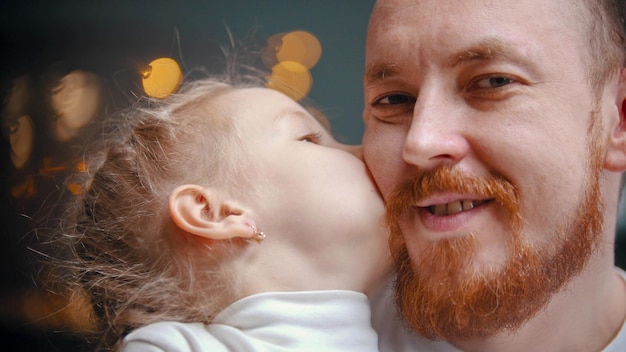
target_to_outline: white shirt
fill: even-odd
[[[372,324],[379,336],[379,346],[380,352],[412,352],[416,351],[425,352],[460,352],[461,350],[446,342],[427,340],[411,332],[400,320],[393,301],[392,290],[391,283],[379,291],[377,296],[373,298],[372,307]],[[610,344],[603,349],[602,352],[626,352],[626,320],[622,326],[620,331]],[[622,275],[626,281],[626,272],[616,267],[616,271]]]
[[[149,352],[234,351],[238,352],[253,351],[335,351],[378,352],[378,344],[376,332],[371,327],[370,302],[364,294],[351,291],[333,290],[329,291],[278,292],[259,294],[247,297],[236,302],[221,311],[209,325],[198,323],[160,322],[137,329],[125,337],[122,352]]]

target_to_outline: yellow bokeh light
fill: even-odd
[[[159,58],[152,61],[145,70],[141,72],[142,76],[142,82],[143,88],[146,94],[151,97],[160,99],[164,98],[177,91],[182,81],[182,72],[177,62],[170,58]]]
[[[18,118],[15,125],[11,127],[9,139],[10,140],[11,152],[10,154],[13,165],[18,169],[22,168],[30,159],[33,150],[34,140],[34,126],[31,118],[27,115],[23,115]]]
[[[277,90],[290,97],[296,101],[300,100],[308,94],[312,85],[312,77],[309,71],[305,66],[298,62],[290,61],[277,63],[272,69],[272,73],[268,79],[266,86],[269,88]]]
[[[322,50],[319,40],[311,33],[304,31],[293,31],[282,36],[282,45],[276,54],[277,59],[279,62],[294,61],[299,63],[310,69],[316,65],[320,58]]]
[[[94,74],[78,70],[76,70],[64,76],[59,82],[57,86],[52,89],[51,96],[51,103],[52,107],[56,113],[56,119],[53,133],[57,139],[62,141],[66,141],[76,136],[80,128],[86,125],[95,115],[100,106],[101,92],[98,77]]]

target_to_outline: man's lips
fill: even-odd
[[[421,207],[418,208],[424,209],[430,213],[437,216],[445,216],[454,215],[466,211],[471,210],[479,206],[491,201],[492,199],[477,200],[475,199],[465,199],[461,200],[457,200],[446,203],[435,204]]]

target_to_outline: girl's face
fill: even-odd
[[[262,88],[235,89],[219,97],[217,102],[235,121],[238,132],[253,163],[249,170],[255,189],[247,197],[246,202],[254,205],[255,221],[261,231],[266,233],[267,237],[258,250],[260,270],[272,272],[274,277],[290,286],[296,281],[300,289],[332,289],[339,288],[368,291],[376,287],[388,270],[388,235],[382,221],[384,210],[383,202],[361,158],[361,146],[348,146],[337,142],[321,124],[299,104],[279,92]]]

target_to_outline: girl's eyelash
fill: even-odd
[[[322,133],[319,131],[317,132],[310,133],[306,135],[305,135],[300,138],[301,141],[308,141],[317,144],[321,141],[322,137]]]

